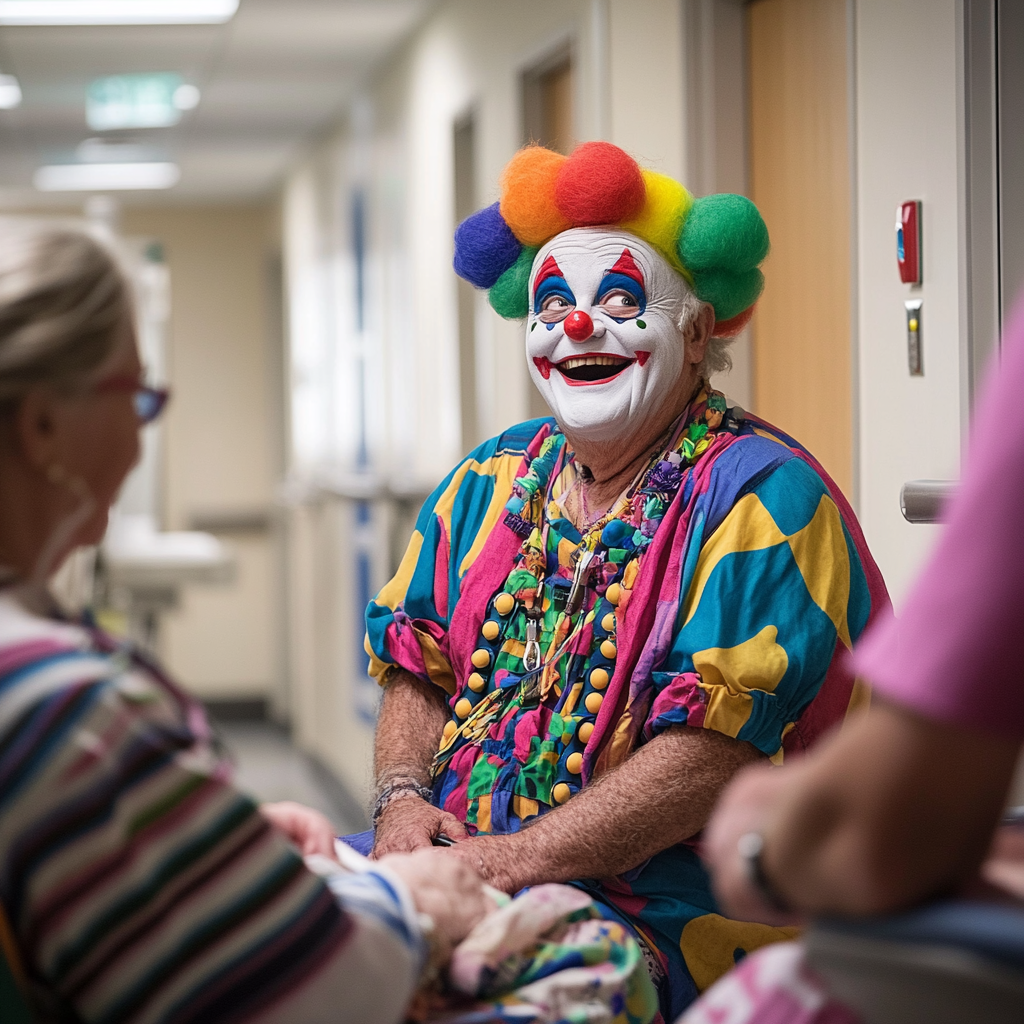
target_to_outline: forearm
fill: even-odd
[[[578,878],[614,876],[635,867],[658,852],[695,835],[704,827],[720,791],[739,768],[763,757],[754,747],[714,732],[684,727],[670,730],[644,746],[625,763],[587,787],[566,804],[537,819],[518,833],[505,836],[480,837],[459,850],[493,884],[508,891],[543,882],[563,882]]]
[[[422,681],[410,673],[400,669],[393,670],[384,689],[376,733],[374,756],[374,779],[378,790],[394,779],[412,779],[421,785],[430,785],[430,764],[438,748],[443,729],[450,716],[444,693],[434,685]]]
[[[1004,804],[1017,753],[1015,743],[925,721],[893,705],[881,705],[839,734],[817,753],[796,768],[766,814],[764,866],[773,884],[793,906],[808,913],[877,913],[893,910],[952,888],[972,874],[981,862]]]

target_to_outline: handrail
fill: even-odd
[[[951,481],[927,480],[906,481],[901,490],[900,499],[901,508],[904,518],[911,523],[937,523],[941,521],[941,514],[948,500],[955,493],[956,483]]]

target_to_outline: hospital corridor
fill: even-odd
[[[1024,3],[995,0],[0,0],[0,1024],[1020,1024],[1024,1011],[1024,258]]]

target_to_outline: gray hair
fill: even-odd
[[[732,367],[732,359],[728,346],[732,343],[733,338],[720,338],[712,336],[708,341],[704,357],[698,369],[704,378],[709,378],[716,373],[729,371]],[[678,322],[679,329],[684,332],[698,317],[705,303],[698,299],[688,286],[685,290]]]
[[[130,286],[112,251],[83,230],[61,225],[0,222],[0,408],[15,402],[33,387],[42,384],[68,389],[83,383],[113,352],[120,329],[131,322],[133,307]]]

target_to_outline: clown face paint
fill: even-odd
[[[530,278],[531,310],[527,325],[526,344],[531,376],[564,430],[598,443],[628,435],[659,408],[680,379],[684,365],[684,339],[678,323],[689,289],[684,279],[653,248],[635,236],[610,228],[575,228],[559,234],[536,254]]]

